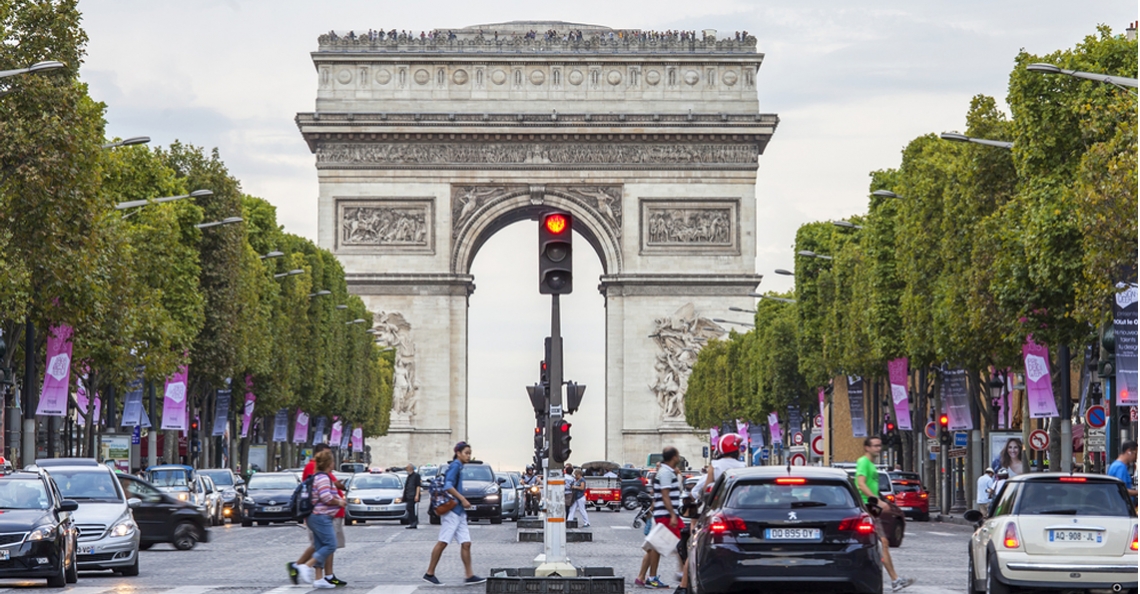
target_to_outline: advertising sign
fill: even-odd
[[[232,390],[228,389],[221,389],[216,391],[215,406],[215,413],[212,428],[211,435],[215,437],[224,436],[228,423],[228,416],[232,395]]]
[[[851,423],[853,436],[861,438],[867,437],[867,429],[865,415],[864,383],[863,378],[856,376],[848,376],[847,381]]]
[[[187,430],[187,415],[186,406],[188,369],[186,365],[181,365],[177,372],[167,379],[164,388],[164,398],[161,429],[166,430]]]
[[[943,408],[949,419],[949,430],[968,430],[973,428],[969,405],[969,398],[966,374],[965,369],[944,369],[941,387],[941,395]]]
[[[895,413],[895,417],[899,430],[912,430],[912,426],[907,387],[908,383],[908,359],[904,357],[890,361],[888,367],[891,395]]]
[[[102,435],[100,438],[100,459],[105,462],[114,461],[114,465],[117,470],[124,472],[130,472],[130,449],[132,438],[127,435]]]
[[[64,325],[51,328],[46,347],[47,355],[44,379],[36,412],[36,416],[66,416],[69,395],[70,366],[72,353],[71,337],[74,330],[69,326]]]
[[[275,418],[272,441],[277,442],[283,442],[287,441],[287,435],[289,416],[288,410],[283,408],[277,411]]]
[[[1113,305],[1113,328],[1115,344],[1114,352],[1116,369],[1114,386],[1117,406],[1136,406],[1138,402],[1138,345],[1137,341],[1138,305],[1138,290],[1136,286],[1127,286],[1127,289],[1116,294]],[[1123,288],[1123,283],[1117,286]]]

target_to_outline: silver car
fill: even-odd
[[[403,500],[403,483],[398,475],[386,473],[382,474],[368,474],[361,473],[353,475],[347,484],[346,501],[347,501],[345,519],[348,524],[370,520],[397,520],[405,515],[406,506]]]
[[[79,532],[77,543],[76,559],[79,570],[97,570],[110,569],[124,576],[137,576],[139,572],[139,552],[140,532],[133,518],[131,507],[140,504],[138,499],[128,500],[119,482],[108,467],[97,464],[86,466],[51,466],[44,468],[57,484],[63,497],[78,502],[78,509],[71,514]]]

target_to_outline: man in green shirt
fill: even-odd
[[[871,458],[878,456],[882,448],[880,437],[865,437],[864,444],[865,455],[857,461],[855,477],[857,488],[864,504],[869,507],[874,506],[880,508],[877,513],[872,513],[875,529],[875,533],[881,541],[882,557],[883,564],[891,579],[891,591],[896,592],[914,583],[913,578],[902,578],[895,572],[889,549],[889,543],[881,526],[879,518],[880,513],[889,509],[887,502],[879,498],[879,487],[878,470]]]

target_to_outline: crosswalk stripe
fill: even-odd
[[[367,593],[369,594],[412,594],[417,590],[418,586],[414,585],[392,586],[394,585],[384,585],[380,586],[376,586]]]
[[[178,587],[164,591],[163,594],[205,594],[213,590],[224,587],[225,586],[180,586]]]
[[[300,585],[293,585],[283,586],[263,592],[262,594],[292,594],[303,591],[307,592],[314,589],[308,585],[298,584]]]

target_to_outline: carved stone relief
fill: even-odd
[[[396,251],[423,251],[433,249],[433,219],[430,199],[411,200],[405,199],[390,200],[364,199],[338,199],[338,228],[337,249],[368,248],[368,252],[376,248],[386,248]]]
[[[755,166],[759,148],[753,144],[663,144],[513,143],[492,143],[451,143],[447,144],[403,143],[368,144],[340,143],[321,144],[316,152],[318,167],[363,165],[400,166],[458,164],[501,165],[705,165],[709,166],[726,165]]]
[[[655,394],[663,422],[684,422],[685,412],[683,400],[691,373],[699,352],[709,339],[723,337],[727,332],[714,322],[697,314],[693,303],[688,303],[675,312],[672,316],[656,319],[654,331],[649,336],[656,344],[659,350],[654,367],[656,380],[648,387]]]
[[[457,237],[459,231],[472,217],[479,209],[497,201],[506,196],[517,193],[519,187],[505,186],[492,187],[488,186],[452,186],[452,237]]]
[[[395,349],[395,356],[393,374],[393,399],[392,403],[393,425],[408,425],[415,416],[417,403],[416,391],[420,388],[416,376],[416,354],[411,325],[401,312],[379,312],[374,315],[374,329],[377,344]]]
[[[690,250],[734,252],[739,249],[737,238],[739,223],[737,219],[738,204],[736,200],[715,199],[710,200],[643,199],[641,203],[642,210],[641,218],[642,252],[670,252]]]
[[[543,186],[540,193],[558,195],[569,199],[595,214],[610,227],[609,231],[616,238],[620,238],[622,230],[622,190],[620,186]],[[505,199],[530,191],[528,187],[519,185],[497,186],[458,186],[452,186],[452,237],[457,238],[460,232],[477,213]]]
[[[547,186],[548,192],[555,192],[573,200],[587,209],[595,212],[607,223],[612,227],[615,237],[620,238],[622,233],[622,190],[620,186]]]

